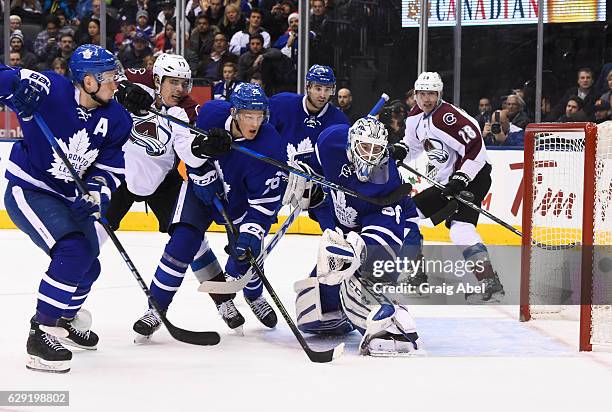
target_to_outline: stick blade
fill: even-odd
[[[179,328],[173,325],[166,319],[161,319],[172,337],[177,340],[185,343],[202,346],[210,346],[219,344],[220,340],[220,336],[217,332],[211,331],[191,331]]]
[[[319,352],[311,350],[307,350],[306,352],[310,360],[315,363],[327,363],[341,356],[344,350],[344,343],[341,343],[332,349],[325,351]]]

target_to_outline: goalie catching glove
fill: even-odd
[[[336,285],[349,278],[359,269],[366,258],[366,254],[365,243],[359,234],[355,232],[351,232],[345,237],[340,229],[332,230],[327,228],[323,234],[320,241],[317,265],[317,277],[320,283],[328,285]]]
[[[285,205],[291,204],[294,208],[299,206],[303,211],[318,206],[324,201],[325,195],[321,186],[309,179],[294,173],[289,173],[287,188],[282,200],[282,204]],[[290,165],[306,174],[315,175],[314,170],[307,164],[301,161],[292,161]]]

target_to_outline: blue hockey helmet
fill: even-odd
[[[264,111],[266,122],[268,118],[268,108],[269,104],[268,99],[263,89],[258,84],[246,83],[239,83],[230,96],[230,104],[235,111],[244,110],[255,110]]]
[[[314,64],[316,65],[311,66],[306,75],[306,82],[322,84],[322,85],[333,86],[336,84],[336,79],[333,71],[331,67],[322,65]]]
[[[85,44],[78,47],[72,55],[69,64],[70,77],[74,83],[82,83],[86,75],[90,74],[94,76],[99,83],[105,80],[102,75],[103,73],[116,70],[119,68],[117,61],[112,53],[105,49],[97,45],[89,44]]]

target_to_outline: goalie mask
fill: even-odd
[[[365,117],[358,120],[349,128],[347,146],[347,157],[354,167],[357,178],[362,182],[373,182],[374,172],[382,170],[386,172],[388,164],[387,148],[388,140],[388,133],[383,124],[374,118]]]

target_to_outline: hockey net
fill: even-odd
[[[612,345],[612,252],[612,209],[607,208],[612,205],[612,121],[597,126],[591,123],[530,124],[525,133],[522,261],[521,268],[521,296],[520,317],[524,322],[532,318],[576,315],[580,322],[579,350],[591,350],[593,345]]]

